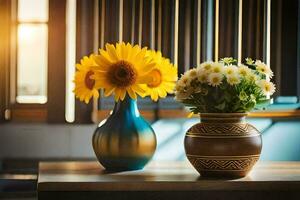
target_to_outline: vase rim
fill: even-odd
[[[245,112],[246,113],[201,113],[199,114],[201,118],[202,117],[206,117],[221,118],[236,118],[245,117],[249,114]]]

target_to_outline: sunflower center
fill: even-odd
[[[137,77],[137,73],[133,66],[129,62],[122,60],[117,62],[112,65],[111,66],[108,72],[108,79],[110,83],[115,85],[118,87],[126,87],[135,83]]]
[[[90,78],[94,73],[93,71],[89,71],[86,73],[85,80],[85,84],[88,89],[92,90],[95,84],[95,80]]]
[[[148,86],[152,88],[157,87],[161,84],[162,80],[162,76],[160,71],[156,69],[154,69],[151,73],[151,75],[153,79],[154,80],[150,83],[148,83]]]

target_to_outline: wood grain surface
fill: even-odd
[[[229,180],[227,179],[204,179],[196,172],[188,162],[153,162],[147,165],[144,170],[124,172],[106,172],[98,162],[88,161],[90,162],[56,162],[40,163],[39,168],[38,187],[38,191],[167,191],[171,190],[182,191],[205,190],[295,190],[300,190],[300,162],[259,162],[250,173],[247,177]]]
[[[111,172],[105,171],[101,165],[95,161],[90,161],[86,162],[43,162],[39,165],[38,188],[38,200],[66,200],[70,199],[75,200],[92,200],[96,199],[107,200],[137,200],[195,200],[199,199],[219,200],[223,199],[238,200],[244,200],[251,199],[260,200],[273,199],[300,199],[300,162],[258,162],[248,176],[240,179],[204,179],[196,172],[188,162],[152,162],[146,166],[144,170],[124,172]]]

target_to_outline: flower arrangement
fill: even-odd
[[[106,44],[104,48],[99,50],[99,54],[92,54],[88,57],[86,56],[82,58],[80,64],[76,64],[77,71],[75,75],[75,88],[74,90],[75,96],[86,103],[88,103],[92,97],[99,98],[99,89],[104,89],[104,96],[109,96],[114,94],[115,101],[124,100],[126,95],[133,99],[137,99],[137,96],[143,97],[150,96],[152,100],[156,101],[160,98],[166,97],[168,93],[172,93],[174,90],[175,84],[177,80],[177,67],[172,64],[169,59],[163,57],[160,51],[148,50],[137,45],[133,46],[131,44],[122,42],[115,45],[110,44]]]
[[[236,59],[230,58],[224,58],[217,62],[204,62],[199,66],[188,71],[182,75],[175,88],[175,99],[189,107],[192,113],[241,113],[250,111],[260,105],[264,105],[269,102],[269,98],[275,91],[275,87],[273,83],[268,80],[273,77],[273,73],[269,66],[259,60],[255,61],[247,57],[245,64],[238,64]]]

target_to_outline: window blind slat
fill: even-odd
[[[264,33],[265,29],[264,16],[265,5],[264,0],[243,0],[243,5],[242,38],[242,60],[243,60],[248,57],[250,57],[258,59],[263,60],[264,50],[263,46],[264,42]]]
[[[162,15],[161,34],[161,49],[163,56],[170,58],[173,63],[174,61],[174,38],[175,18],[175,6],[176,0],[167,0],[169,1],[162,0]]]
[[[151,36],[152,38],[151,31],[152,33],[151,27],[151,23],[152,1],[150,0],[142,0],[143,4],[142,5],[142,27],[141,34],[142,34],[141,38],[141,42],[142,46],[146,46],[146,47],[150,48],[151,44]]]
[[[162,0],[155,0],[155,13],[156,13],[154,18],[155,22],[154,28],[155,30],[155,40],[154,42],[156,51],[157,50],[161,50],[161,41],[162,25]]]
[[[134,18],[135,10],[134,6],[135,0],[123,0],[123,40],[125,43],[130,42],[128,43],[132,43],[134,35],[132,34],[133,30],[132,27],[134,27]]]
[[[201,59],[202,61],[213,60],[214,56],[215,38],[214,39],[215,33],[214,31],[215,27],[215,1],[213,0],[202,0],[201,3],[201,17],[202,21],[201,26],[201,50],[202,54],[201,55]]]
[[[104,35],[104,39],[105,43],[114,43],[119,42],[119,14],[120,16],[119,9],[119,1],[117,0],[106,0],[105,3],[105,16]]]
[[[224,0],[219,0],[219,45],[218,50],[219,58],[226,57],[232,57],[237,58],[238,56],[238,11],[239,1],[237,0],[232,0],[228,1]]]
[[[182,74],[192,66],[196,66],[197,64],[197,45],[198,35],[198,12],[197,14],[198,9],[197,4],[198,6],[198,1],[196,0],[190,0],[186,1],[182,0],[180,1],[179,2],[179,21],[178,44],[178,58],[179,74]]]

